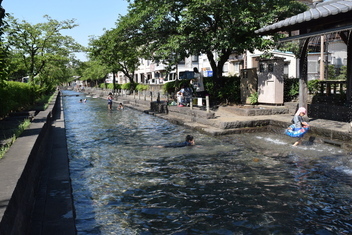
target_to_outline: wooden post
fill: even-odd
[[[299,66],[300,73],[299,88],[299,107],[303,107],[307,108],[307,104],[308,90],[307,86],[308,74],[307,69],[308,71],[307,64],[307,51],[309,40],[311,38],[306,38],[308,39],[305,39],[302,49],[300,57]]]
[[[349,105],[351,103],[352,89],[352,35],[351,30],[348,34],[347,47],[347,73],[346,88],[347,86],[346,95],[346,101]],[[352,115],[351,117],[350,116],[352,122]]]

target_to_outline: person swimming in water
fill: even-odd
[[[193,146],[195,145],[195,141],[193,136],[191,135],[187,135],[184,142],[178,143],[174,144],[176,143],[169,144],[164,146],[159,146],[157,147],[166,148],[173,148],[178,147]]]

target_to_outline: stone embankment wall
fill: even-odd
[[[38,113],[34,118],[29,128],[24,131],[11,147],[0,162],[0,173],[1,177],[0,188],[1,186],[0,200],[1,204],[0,209],[0,234],[26,234],[30,226],[30,220],[35,200],[35,195],[38,188],[38,184],[43,167],[49,154],[48,144],[50,133],[50,126],[53,120],[53,115],[58,109],[60,97],[57,92],[55,97],[46,110]]]

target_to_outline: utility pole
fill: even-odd
[[[325,38],[323,34],[321,37],[321,46],[320,61],[320,78],[318,79],[323,80],[324,80],[324,73],[325,75],[324,68],[324,44]]]

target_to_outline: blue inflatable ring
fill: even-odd
[[[285,130],[285,134],[291,137],[301,138],[302,137],[308,132],[309,128],[310,127],[295,128],[295,125],[293,124],[291,125]]]

